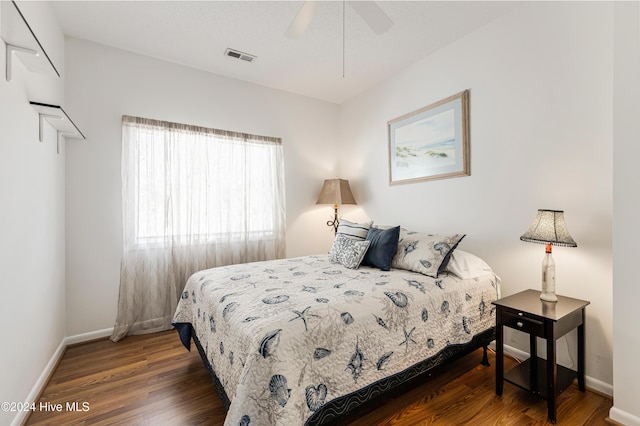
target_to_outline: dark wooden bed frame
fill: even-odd
[[[398,395],[415,386],[417,381],[423,382],[449,364],[481,348],[484,352],[481,364],[488,367],[487,346],[496,338],[495,326],[485,331],[475,335],[469,343],[448,346],[433,356],[399,373],[385,378],[345,396],[342,396],[328,402],[307,419],[305,425],[336,425],[343,424],[346,417],[357,411],[362,412],[369,411],[378,405],[382,398]],[[203,362],[211,377],[225,409],[229,409],[230,401],[225,391],[208,360],[200,342],[195,334],[191,324],[174,324],[182,336],[189,333],[198,350]]]

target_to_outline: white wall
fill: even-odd
[[[321,253],[332,236],[324,226],[326,210],[314,205],[324,179],[336,175],[337,106],[223,77],[69,37],[66,44],[66,94],[68,109],[77,116],[77,122],[87,137],[84,143],[67,143],[67,265],[67,323],[69,336],[111,328],[115,320],[119,283],[121,252],[121,118],[124,114],[264,135],[282,138],[285,158],[287,221],[287,256]],[[242,62],[239,66],[251,66]]]
[[[368,92],[340,107],[340,171],[359,194],[363,210],[377,223],[436,233],[467,233],[460,247],[485,257],[502,279],[503,296],[529,288],[540,289],[540,269],[545,247],[519,241],[519,237],[529,227],[538,208],[564,209],[568,228],[579,248],[556,248],[553,253],[557,266],[557,293],[591,301],[587,309],[586,373],[589,377],[587,384],[610,393],[612,382],[612,131],[613,7],[611,3],[563,3],[542,2],[528,4],[418,62]],[[466,89],[470,91],[471,176],[395,186],[388,186],[387,121]],[[560,363],[571,366],[575,359],[575,337],[571,335],[558,343]],[[528,351],[528,340],[522,333],[509,333],[506,344]]]
[[[45,126],[45,139],[43,143],[38,142],[38,115],[29,104],[30,100],[63,105],[63,79],[29,73],[19,61],[14,61],[13,80],[7,83],[5,76],[5,43],[0,43],[0,208],[0,310],[3,320],[3,342],[0,354],[0,401],[15,402],[27,401],[31,391],[60,345],[65,335],[65,303],[64,180],[65,154],[56,155],[56,133],[51,126]],[[64,72],[64,38],[47,3],[18,2],[21,10],[59,71]],[[20,417],[22,413],[0,411],[0,424],[9,424]]]
[[[614,205],[613,249],[614,283],[613,299],[615,308],[613,313],[614,367],[614,406],[610,412],[610,417],[622,424],[640,426],[640,409],[638,394],[638,384],[640,380],[640,370],[637,365],[640,348],[640,334],[637,329],[640,319],[638,304],[640,300],[640,287],[637,282],[638,242],[640,238],[638,223],[640,216],[640,196],[638,189],[640,170],[638,166],[640,127],[638,116],[640,109],[640,8],[637,2],[619,2],[615,8],[614,106]]]

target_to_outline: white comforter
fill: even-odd
[[[497,296],[498,278],[492,274],[466,281],[446,274],[437,279],[399,269],[386,272],[367,267],[351,270],[329,262],[327,255],[297,258],[222,267],[198,272],[189,279],[172,322],[192,324],[210,363],[231,401],[224,425],[301,425],[326,402],[369,385],[384,377],[398,373],[420,361],[433,356],[448,345],[469,342],[473,336],[495,325],[495,318],[491,303]]]

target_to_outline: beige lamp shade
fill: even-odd
[[[334,179],[327,179],[325,180],[320,194],[317,200],[316,204],[329,204],[333,205],[352,204],[357,204],[351,191],[348,180],[336,178]]]

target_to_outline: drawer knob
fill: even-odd
[[[523,327],[524,323],[523,325],[523,322],[518,322],[515,324],[519,327]]]

